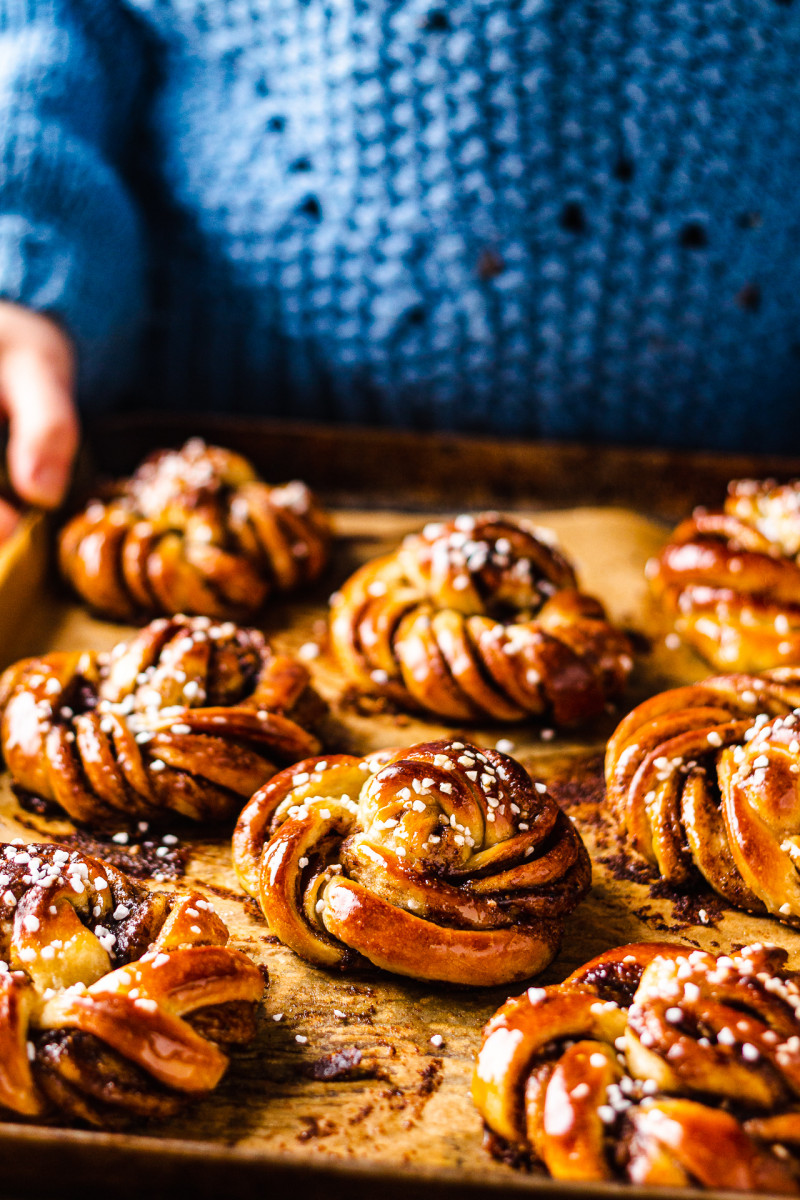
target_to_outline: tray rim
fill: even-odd
[[[495,1200],[500,1196],[554,1197],[558,1200],[606,1200],[621,1196],[636,1200],[694,1200],[703,1195],[713,1200],[740,1200],[749,1193],[609,1183],[572,1183],[517,1172],[506,1179],[465,1178],[457,1169],[411,1166],[390,1170],[371,1161],[320,1159],[304,1162],[283,1155],[180,1139],[153,1139],[140,1135],[7,1123],[0,1124],[0,1146],[4,1153],[4,1175],[0,1188],[2,1196],[18,1196],[12,1185],[35,1182],[25,1166],[15,1165],[14,1152],[35,1152],[47,1161],[74,1150],[88,1152],[98,1173],[114,1165],[148,1170],[147,1189],[152,1196],[166,1195],[175,1176],[180,1173],[183,1186],[191,1187],[194,1200],[217,1197],[223,1178],[228,1196],[247,1197],[269,1184],[271,1198],[296,1197],[297,1186],[314,1180],[327,1200],[373,1196],[376,1183],[383,1187],[382,1200],[407,1200],[407,1189],[413,1185],[414,1196],[432,1200]],[[86,1177],[66,1179],[58,1194],[64,1200],[86,1200]],[[141,1198],[141,1179],[115,1179],[116,1195],[122,1200]],[[235,1170],[241,1187],[233,1187],[230,1171]]]
[[[219,440],[271,470],[274,480],[296,473],[324,494],[336,493],[336,504],[366,498],[373,507],[423,511],[437,503],[453,506],[453,494],[461,494],[463,507],[489,506],[490,493],[497,496],[497,507],[563,508],[578,505],[625,505],[645,515],[675,522],[688,515],[692,505],[721,503],[729,479],[752,476],[800,477],[800,457],[630,445],[520,439],[455,432],[431,432],[211,414],[147,410],[90,416],[85,423],[85,441],[106,473],[130,469],[150,447],[180,444],[188,435]]]

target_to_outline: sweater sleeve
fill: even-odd
[[[101,401],[126,384],[143,315],[145,267],[142,233],[137,211],[120,175],[120,167],[130,149],[132,117],[143,74],[143,51],[134,22],[116,0],[0,0],[0,296],[58,318],[77,346],[79,395]]]

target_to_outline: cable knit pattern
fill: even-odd
[[[783,0],[604,0],[450,0],[224,0],[0,0],[0,293],[59,313],[81,343],[86,401],[106,403],[126,368],[115,339],[136,330],[141,311],[136,209],[144,219],[151,291],[139,382],[149,403],[528,434],[800,450],[798,287],[800,148],[791,120],[800,92],[800,8]]]
[[[0,296],[58,316],[66,325],[79,346],[82,390],[101,397],[126,383],[133,371],[135,339],[144,309],[145,252],[141,235],[141,219],[121,174],[131,116],[143,66],[133,22],[114,5],[85,0],[0,0]]]

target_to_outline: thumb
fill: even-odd
[[[0,498],[0,546],[9,539],[20,521],[20,513],[10,504]]]
[[[3,404],[9,419],[8,466],[12,487],[24,501],[45,507],[54,507],[62,500],[68,484],[79,437],[79,426],[72,396],[70,350],[63,359],[33,345],[7,349],[3,356],[0,377]]]

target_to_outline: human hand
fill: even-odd
[[[79,439],[79,424],[74,401],[75,354],[69,338],[52,319],[13,303],[0,301],[0,419],[6,418],[9,428],[7,454],[8,473],[13,489],[24,502],[47,508],[56,507],[66,490]],[[0,544],[9,536],[18,520],[18,514],[12,505],[0,499]]]

